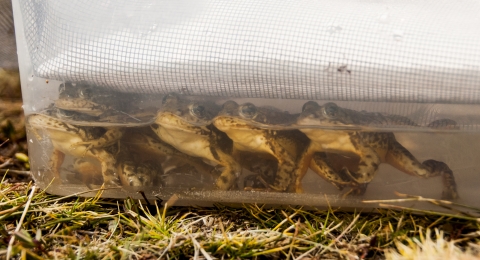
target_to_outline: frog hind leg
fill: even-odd
[[[442,199],[450,200],[459,198],[456,186],[456,184],[453,172],[448,166],[448,165],[443,162],[438,161],[429,159],[421,163],[426,166],[434,175],[442,175],[443,187],[442,195]]]
[[[99,161],[101,165],[102,173],[103,180],[105,185],[110,186],[121,186],[121,182],[120,182],[116,167],[116,161],[113,155],[102,149],[92,149],[86,153],[87,156],[95,158]]]
[[[401,171],[408,174],[424,178],[429,178],[442,175],[443,181],[443,189],[442,198],[449,199],[453,199],[458,198],[453,172],[450,169],[445,163],[433,160],[427,160],[421,163],[404,147],[395,140],[391,145],[391,147],[385,157],[386,162]]]
[[[153,153],[158,155],[162,154],[168,156],[172,156],[186,161],[190,165],[195,168],[199,172],[208,175],[214,176],[215,171],[213,166],[209,165],[204,162],[199,158],[188,155],[181,152],[172,146],[158,139],[155,139],[146,135],[142,135],[137,139],[141,140],[145,140],[146,144],[148,144],[149,150],[153,151]]]
[[[63,162],[65,158],[65,154],[59,150],[55,148],[50,158],[50,167],[53,172],[54,182],[57,183],[61,183],[60,169]]]
[[[330,162],[326,153],[322,152],[315,152],[310,163],[310,168],[321,177],[329,182],[337,188],[337,189],[342,190],[346,186],[352,185],[352,180],[350,176],[343,171],[338,171],[331,166]]]

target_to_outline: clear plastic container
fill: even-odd
[[[434,1],[411,3],[372,3],[354,1],[286,2],[258,1],[235,3],[228,1],[147,1],[131,3],[127,1],[97,1],[90,3],[21,0],[13,2],[32,171],[36,182],[51,193],[65,195],[84,191],[83,196],[93,196],[102,185],[109,188],[102,195],[109,197],[142,197],[137,191],[143,191],[148,199],[177,197],[176,204],[208,205],[215,202],[238,203],[296,204],[314,206],[367,207],[360,200],[396,198],[394,191],[439,199],[443,198],[476,205],[480,151],[480,48],[477,43],[480,38],[478,14],[479,6],[474,0],[459,4]],[[448,22],[436,19],[447,12]]]

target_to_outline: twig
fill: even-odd
[[[420,212],[424,214],[429,214],[433,215],[449,217],[453,218],[469,220],[479,222],[480,224],[480,218],[471,217],[459,215],[444,213],[428,210],[423,210],[395,205],[387,204],[380,203],[379,206],[382,207],[392,209],[402,210],[406,210],[414,212]]]
[[[12,159],[10,158],[11,159],[7,159],[4,163],[0,164],[0,168],[7,167],[5,166],[11,165]]]
[[[29,177],[31,176],[31,172],[29,171],[16,170],[6,169],[0,169],[0,173],[13,174],[15,174],[21,176]],[[1,166],[0,164],[0,168],[1,168],[3,164]]]
[[[192,235],[190,235],[190,237],[194,245],[194,247],[199,249],[202,254],[203,254],[205,258],[209,260],[213,260],[211,256],[205,251]]]
[[[23,223],[25,217],[31,202],[34,194],[35,194],[36,187],[37,186],[33,185],[29,196],[22,215],[19,221],[15,230],[15,233],[19,232]],[[12,235],[9,242],[7,250],[7,254],[6,259],[9,260],[11,256],[11,253],[14,241],[15,241],[15,237],[16,236]]]

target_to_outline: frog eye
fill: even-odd
[[[251,103],[246,103],[240,107],[239,113],[242,117],[251,119],[255,117],[257,114],[257,110],[256,106]]]
[[[328,118],[334,118],[338,116],[339,108],[335,103],[330,103],[332,102],[328,103],[327,103],[323,106],[322,111],[323,115]]]
[[[205,118],[206,116],[206,114],[205,107],[195,103],[190,106],[190,113],[194,116],[198,118]]]
[[[303,112],[307,110],[316,109],[320,107],[317,102],[313,101],[309,101],[305,103],[302,108],[302,112]]]
[[[233,110],[238,107],[238,105],[235,101],[231,100],[227,101],[222,105],[222,110],[226,110],[230,111]]]
[[[81,98],[87,99],[91,98],[92,94],[92,92],[90,88],[80,88],[78,92],[78,96]]]
[[[175,93],[169,93],[163,97],[162,101],[162,105],[163,105],[170,102],[175,101],[177,101],[179,98],[177,94]]]

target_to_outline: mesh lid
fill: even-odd
[[[453,1],[439,0],[391,1],[324,0],[316,1],[299,0],[295,1],[253,0],[238,1],[222,0],[133,1],[125,0],[48,1],[20,0],[21,4],[27,41],[35,75],[40,77],[74,82],[81,81],[125,92],[156,93],[179,91],[193,95],[243,97],[410,102],[477,103],[480,99],[480,5],[477,0]]]

